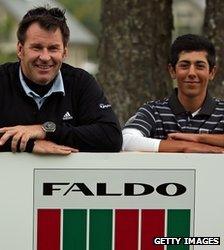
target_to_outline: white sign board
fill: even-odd
[[[118,250],[116,249],[128,250],[153,249],[155,246],[154,237],[188,237],[193,236],[194,202],[195,190],[194,192],[195,175],[195,170],[182,170],[134,169],[136,170],[121,169],[34,169],[34,207],[35,221],[34,225],[35,239],[34,244],[36,250],[48,250],[50,244],[53,250],[64,250],[68,249],[81,250]],[[179,250],[184,248],[181,244]],[[101,222],[101,229],[98,227]],[[184,249],[189,249],[188,245]],[[82,221],[79,217],[83,217]]]
[[[78,245],[88,250],[96,248],[105,250],[110,246],[116,249],[125,250],[119,243],[124,241],[129,250],[138,243],[137,249],[145,250],[152,249],[147,246],[155,233],[149,233],[147,225],[157,225],[158,229],[155,250],[170,250],[180,246],[171,243],[178,243],[180,237],[171,229],[176,227],[169,227],[171,221],[177,218],[175,212],[179,211],[187,213],[179,215],[186,221],[190,221],[190,235],[207,238],[190,239],[184,239],[185,247],[180,249],[209,250],[224,250],[224,201],[223,196],[224,184],[223,180],[224,172],[224,158],[222,154],[185,154],[151,153],[79,153],[64,157],[58,156],[41,156],[25,153],[16,154],[8,153],[0,153],[0,165],[1,169],[0,180],[1,199],[0,214],[0,249],[7,250],[35,250],[38,237],[42,237],[38,232],[38,222],[40,227],[47,212],[52,211],[49,223],[56,222],[60,249],[67,250],[73,242],[67,244],[69,241],[70,221],[76,222],[79,217],[82,227],[76,227],[72,230],[79,240]],[[174,184],[165,185],[164,190],[164,183],[177,183],[186,187],[186,192],[175,197],[176,192],[180,188]],[[124,240],[126,228],[130,229],[129,243],[134,240],[135,244],[130,244]],[[180,201],[175,204],[171,202],[174,198]],[[107,230],[110,226],[111,233],[106,234]],[[96,240],[100,234],[102,241]],[[188,190],[195,195],[189,196]],[[147,242],[144,249],[142,242]],[[57,203],[62,198],[63,203]],[[182,219],[177,221],[182,225]],[[172,235],[168,240],[166,235]],[[55,185],[55,181],[59,182],[59,185]],[[52,191],[52,195],[45,195]],[[57,250],[57,248],[48,248],[52,250]],[[160,221],[151,219],[160,218]],[[67,237],[65,242],[62,236]],[[78,249],[75,244],[74,250]],[[175,221],[174,225],[179,226]],[[43,186],[43,182],[48,184]],[[85,237],[82,232],[86,232]],[[143,235],[147,239],[142,239]],[[64,185],[60,183],[68,183]],[[153,226],[149,228],[157,228]]]

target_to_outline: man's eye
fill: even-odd
[[[32,50],[36,51],[40,51],[42,49],[39,47],[32,47]]]
[[[181,68],[185,68],[184,69],[189,67],[189,64],[179,64],[180,69]]]
[[[59,49],[56,47],[51,47],[50,46],[49,51],[53,52],[57,52]]]
[[[199,64],[195,66],[199,69],[204,69],[205,67],[205,65],[203,64]]]

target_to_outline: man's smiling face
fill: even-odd
[[[178,97],[180,100],[183,98],[205,97],[209,80],[212,80],[215,74],[215,68],[210,69],[209,64],[207,58],[207,52],[203,51],[196,51],[186,52],[184,51],[179,54],[179,58],[175,67],[175,69],[170,66],[170,73],[172,78],[177,80],[178,92]]]
[[[40,84],[45,85],[52,81],[58,73],[60,69],[62,63],[67,54],[67,47],[64,46],[61,32],[58,27],[55,31],[42,29],[38,23],[33,23],[27,30],[26,34],[26,38],[24,44],[18,42],[17,47],[17,55],[20,60],[22,70],[26,77],[36,83]]]

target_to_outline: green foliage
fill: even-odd
[[[100,16],[101,0],[59,0],[60,3],[64,5],[66,9],[67,9],[82,23],[91,31],[98,37],[99,37],[100,31]]]
[[[4,53],[1,51],[0,52],[0,64],[2,64],[6,62],[12,61],[16,61],[17,59],[16,53],[12,53],[8,54]]]
[[[10,33],[13,26],[13,20],[10,16],[6,16],[5,20],[0,22],[0,41],[4,41],[9,39]]]
[[[78,20],[88,29],[97,37],[99,38],[101,29],[100,17],[101,5],[101,0],[59,0],[59,1],[69,12],[75,16],[77,20]],[[98,45],[96,44],[95,46],[91,46],[88,50],[88,55],[91,60],[96,61],[97,61],[97,49]]]

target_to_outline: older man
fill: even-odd
[[[93,77],[83,70],[71,66],[62,62],[67,56],[68,51],[69,31],[63,11],[57,8],[52,8],[38,7],[28,11],[20,23],[17,33],[18,40],[17,49],[17,55],[20,62],[12,63],[7,63],[0,66],[0,131],[1,135],[0,144],[0,151],[25,151],[37,153],[68,154],[79,151],[96,151],[115,152],[120,150],[122,142],[122,138],[120,128],[117,120],[102,90]]]

